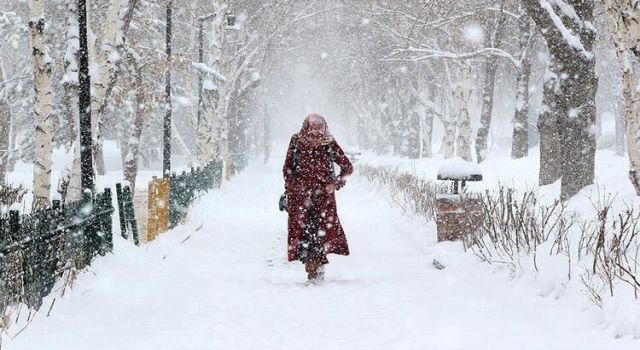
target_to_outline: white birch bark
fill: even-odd
[[[65,199],[67,203],[75,202],[82,199],[81,173],[80,154],[80,146],[79,139],[76,139],[72,147],[73,147],[74,156],[72,165],[72,169],[68,187],[67,194]]]
[[[631,0],[625,0],[617,2],[613,2],[610,0],[604,0],[607,11],[609,22],[613,35],[616,52],[622,71],[623,89],[622,93],[624,113],[625,129],[625,134],[627,142],[627,148],[630,165],[629,177],[638,195],[640,195],[640,111],[638,93],[636,86],[636,78],[632,60],[632,52],[635,48],[640,37],[640,24],[636,21],[630,21],[625,18],[630,14],[640,15],[640,8],[634,7]]]
[[[9,152],[10,144],[9,139],[10,135],[11,115],[10,105],[7,100],[0,96],[0,185],[5,184],[5,180],[9,165]],[[0,62],[0,81],[4,81],[5,79],[3,71],[2,62]]]
[[[229,180],[233,171],[229,149],[229,128],[227,115],[229,104],[231,87],[228,85],[232,82],[228,80],[219,82],[218,87],[218,95],[219,100],[216,105],[216,109],[214,125],[214,135],[218,136],[216,141],[218,145],[218,153],[212,156],[218,156],[224,161],[224,169],[225,179]],[[230,75],[228,60],[228,45],[226,36],[227,24],[227,14],[216,18],[214,29],[215,36],[214,43],[215,48],[214,53],[215,69],[225,77],[229,77]]]
[[[108,87],[115,74],[116,68],[116,62],[119,58],[116,48],[118,43],[122,41],[121,34],[121,29],[122,23],[120,14],[124,4],[124,0],[110,0],[103,25],[104,29],[100,38],[100,47],[98,48],[99,72],[93,72],[91,81],[93,94],[91,100],[92,122],[92,135],[94,135],[95,143],[94,160],[96,164],[96,173],[103,176],[105,172],[104,159],[102,148],[103,139],[101,135],[100,126],[102,114],[100,109]]]
[[[34,108],[36,124],[36,136],[33,188],[33,208],[39,208],[45,207],[49,204],[50,192],[50,182],[53,132],[52,131],[52,100],[51,79],[52,59],[48,55],[44,33],[45,28],[44,5],[44,0],[29,0],[29,11],[30,15],[29,26],[31,37],[31,55],[34,75],[35,97],[35,104]]]
[[[214,132],[214,125],[216,118],[216,104],[217,86],[210,80],[205,80],[203,83],[202,94],[201,119],[198,126],[197,135],[197,159],[199,164],[203,165],[214,159],[218,156],[216,142],[217,138]]]
[[[441,120],[445,129],[440,150],[443,154],[445,158],[452,158],[455,152],[455,144],[457,124],[453,114],[451,106],[453,103],[451,95],[447,94],[442,95],[443,112],[441,116]],[[445,74],[449,86],[453,85],[452,84],[451,74],[448,62],[444,62],[443,65],[445,69]]]
[[[75,0],[67,0],[67,28],[66,39],[67,43],[64,58],[65,74],[63,78],[64,100],[64,114],[67,116],[70,132],[74,134],[72,147],[74,154],[73,161],[71,167],[69,184],[65,198],[66,203],[78,201],[82,198],[81,179],[79,137],[77,123],[79,119],[78,101],[79,91],[77,54],[79,47],[79,37],[77,15],[77,6]]]
[[[457,156],[467,161],[472,161],[471,150],[471,130],[469,113],[468,108],[469,99],[471,94],[471,65],[466,61],[461,64],[460,71],[460,80],[456,86],[454,92],[454,104],[455,118],[457,122],[458,131],[457,144]]]

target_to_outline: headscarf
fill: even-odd
[[[327,145],[333,142],[334,138],[329,131],[326,121],[320,114],[309,114],[305,119],[298,135],[298,147],[302,149],[307,149],[323,145]],[[321,134],[321,138],[314,138],[310,135],[315,132]]]

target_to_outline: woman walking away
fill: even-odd
[[[307,285],[312,285],[324,279],[324,265],[328,263],[327,254],[349,255],[349,247],[337,214],[335,191],[345,186],[345,177],[351,174],[353,170],[351,162],[329,132],[325,119],[317,114],[310,114],[305,120],[299,133],[292,135],[283,169],[288,207],[288,261],[300,260],[304,264],[308,277]],[[333,162],[340,166],[340,173],[336,177],[333,167]]]

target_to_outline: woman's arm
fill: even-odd
[[[334,153],[334,157],[333,161],[340,167],[340,173],[336,179],[335,184],[336,189],[342,188],[345,184],[347,176],[351,175],[353,171],[353,167],[351,162],[342,149],[335,140],[331,144]]]
[[[294,134],[291,138],[286,155],[285,162],[283,168],[283,175],[285,182],[285,190],[287,190],[292,182],[294,177],[293,171],[294,161],[294,156],[295,142],[296,137]]]

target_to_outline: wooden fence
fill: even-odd
[[[104,192],[93,195],[87,193],[83,199],[74,203],[63,205],[54,200],[51,208],[22,215],[17,211],[10,211],[6,216],[0,216],[0,314],[9,304],[22,303],[36,310],[40,308],[43,299],[51,290],[64,271],[71,268],[81,269],[87,267],[96,255],[104,255],[112,250],[112,214],[114,210],[111,201],[111,190],[106,188]]]
[[[37,310],[41,307],[43,298],[49,294],[58,279],[69,269],[82,269],[90,265],[95,257],[104,255],[113,250],[112,221],[113,208],[111,189],[93,195],[86,193],[83,199],[77,202],[61,205],[59,201],[53,201],[51,208],[22,215],[17,211],[11,211],[6,215],[0,215],[0,315],[4,314],[7,306],[22,303],[26,304],[29,308]],[[149,209],[153,211],[149,217],[149,225],[154,227],[153,237],[159,233],[174,227],[186,218],[187,210],[198,194],[220,185],[222,180],[222,162],[212,162],[202,168],[192,169],[179,175],[174,174],[168,179],[155,180],[149,187]],[[137,246],[139,243],[138,229],[135,217],[132,192],[129,186],[116,185],[121,234],[126,240],[131,234]]]

